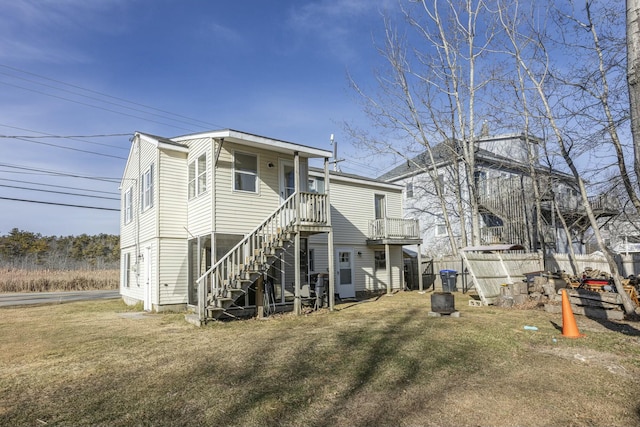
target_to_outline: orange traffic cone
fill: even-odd
[[[586,336],[579,333],[579,331],[576,322],[566,290],[567,289],[562,289],[562,335],[569,338],[578,338]]]

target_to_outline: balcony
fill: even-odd
[[[367,243],[369,245],[378,245],[383,244],[400,245],[421,244],[419,221],[414,219],[390,218],[379,219],[369,220],[369,229]]]

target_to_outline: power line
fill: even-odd
[[[130,114],[125,113],[111,109],[94,105],[64,97],[55,95],[40,91],[9,83],[1,81],[0,80],[0,84],[14,87],[28,91],[63,100],[94,108],[113,113],[122,115],[128,117],[139,119],[158,124],[184,130],[191,132],[195,131],[194,129],[173,125],[166,123],[161,122],[147,118]]]
[[[47,202],[34,200],[20,199],[14,198],[0,197],[0,200],[5,200],[32,203],[50,205],[70,207],[89,209],[99,210],[112,211],[120,211],[120,209],[108,208],[92,206],[79,205],[67,204],[51,202]]]
[[[88,176],[86,175],[72,174],[65,172],[26,167],[24,166],[0,163],[0,167],[12,168],[15,169],[31,171],[52,175],[64,176],[85,179],[119,183],[121,178],[102,177]]]
[[[160,109],[150,106],[114,96],[97,91],[89,89],[76,85],[68,83],[24,70],[2,64],[0,64],[1,67],[25,74],[31,75],[39,78],[57,83],[84,91],[120,101],[152,110],[183,118],[188,120],[206,125],[206,126],[223,127],[219,125],[192,118],[186,116]]]
[[[129,150],[129,147],[120,147],[116,145],[84,140],[78,138],[91,138],[106,137],[127,136],[131,136],[131,133],[104,134],[98,135],[65,136],[56,135],[44,132],[9,125],[0,123],[0,126],[20,130],[27,131],[45,136],[41,137],[29,135],[5,136],[8,138],[60,138],[87,143],[88,144],[98,145],[123,150]]]
[[[53,194],[59,194],[75,196],[82,197],[102,199],[111,200],[120,200],[119,198],[109,197],[104,196],[90,195],[75,193],[66,192],[50,190],[42,189],[38,189],[26,187],[7,185],[0,184],[0,187],[7,188],[21,189],[24,190],[42,192]]]
[[[36,144],[48,146],[55,148],[62,149],[89,154],[106,157],[120,159],[125,160],[128,158],[121,156],[119,156],[103,153],[71,147],[40,141],[36,141],[22,138],[18,137],[14,137],[13,139],[20,140],[31,143]],[[0,135],[0,138],[7,138],[6,136]]]
[[[65,186],[50,184],[44,184],[36,182],[20,180],[16,180],[5,178],[0,178],[0,181],[4,181],[15,182],[23,184],[39,185],[42,186],[59,188],[66,189],[77,190],[89,192],[108,194],[114,195],[118,195],[121,193],[114,192],[95,190],[86,189],[82,188]]]

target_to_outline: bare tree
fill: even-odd
[[[565,36],[562,41],[574,49],[580,49],[591,54],[597,68],[595,73],[586,60],[564,73],[553,69],[551,62],[549,41],[543,32],[533,33],[522,33],[517,25],[513,25],[513,19],[525,19],[522,14],[516,13],[517,3],[512,3],[511,7],[500,9],[504,30],[511,44],[510,54],[515,58],[518,66],[526,75],[541,105],[541,113],[553,133],[555,144],[561,156],[577,183],[585,212],[594,234],[598,246],[605,255],[611,271],[617,290],[621,294],[626,313],[634,313],[635,305],[624,290],[613,254],[605,244],[599,229],[598,221],[590,202],[586,183],[577,161],[580,154],[594,148],[584,144],[596,135],[611,143],[616,148],[620,142],[617,133],[618,121],[613,115],[610,103],[611,97],[608,78],[610,69],[605,63],[605,52],[598,36],[598,28],[592,14],[592,2],[588,0],[584,3],[585,22],[579,19],[573,14],[559,11],[560,22],[564,25],[569,21],[585,31],[590,37],[579,37],[580,35]],[[529,55],[523,55],[522,46],[534,46]],[[580,124],[587,119],[591,121],[591,128],[581,128]],[[618,158],[618,168],[624,173],[624,158]],[[580,129],[582,144],[577,144],[576,135]],[[536,27],[530,24],[529,29]],[[602,124],[599,128],[593,125]],[[585,101],[592,98],[593,102]]]
[[[409,35],[401,38],[389,19],[385,20],[385,46],[380,51],[388,66],[388,73],[378,73],[377,78],[379,92],[376,97],[369,95],[352,79],[352,85],[365,103],[365,110],[377,126],[384,131],[385,142],[375,139],[357,129],[349,129],[352,136],[373,151],[392,153],[412,163],[415,152],[426,152],[427,164],[414,164],[430,177],[448,233],[452,253],[456,253],[458,244],[466,245],[469,225],[471,244],[480,244],[480,221],[477,184],[473,177],[476,169],[477,136],[476,127],[484,121],[476,99],[492,79],[489,63],[482,61],[488,53],[494,34],[494,16],[486,7],[484,0],[449,0],[441,3],[424,0],[414,2],[401,8],[403,18],[411,31]],[[448,154],[450,181],[448,185],[455,200],[444,194],[438,180],[438,162],[442,161],[442,150],[437,157],[432,150],[442,141],[450,141]],[[452,218],[459,218],[460,242],[456,241]]]

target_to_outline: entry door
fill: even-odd
[[[294,165],[292,161],[286,160],[280,160],[279,166],[280,170],[280,202],[283,202],[290,196],[295,192],[295,174]]]
[[[340,298],[355,298],[354,270],[353,249],[347,248],[339,248],[336,250],[337,276],[337,288]]]
[[[144,293],[144,310],[149,312],[152,308],[151,299],[152,280],[151,273],[152,275],[152,270],[151,247],[145,248],[144,261],[145,276]]]

